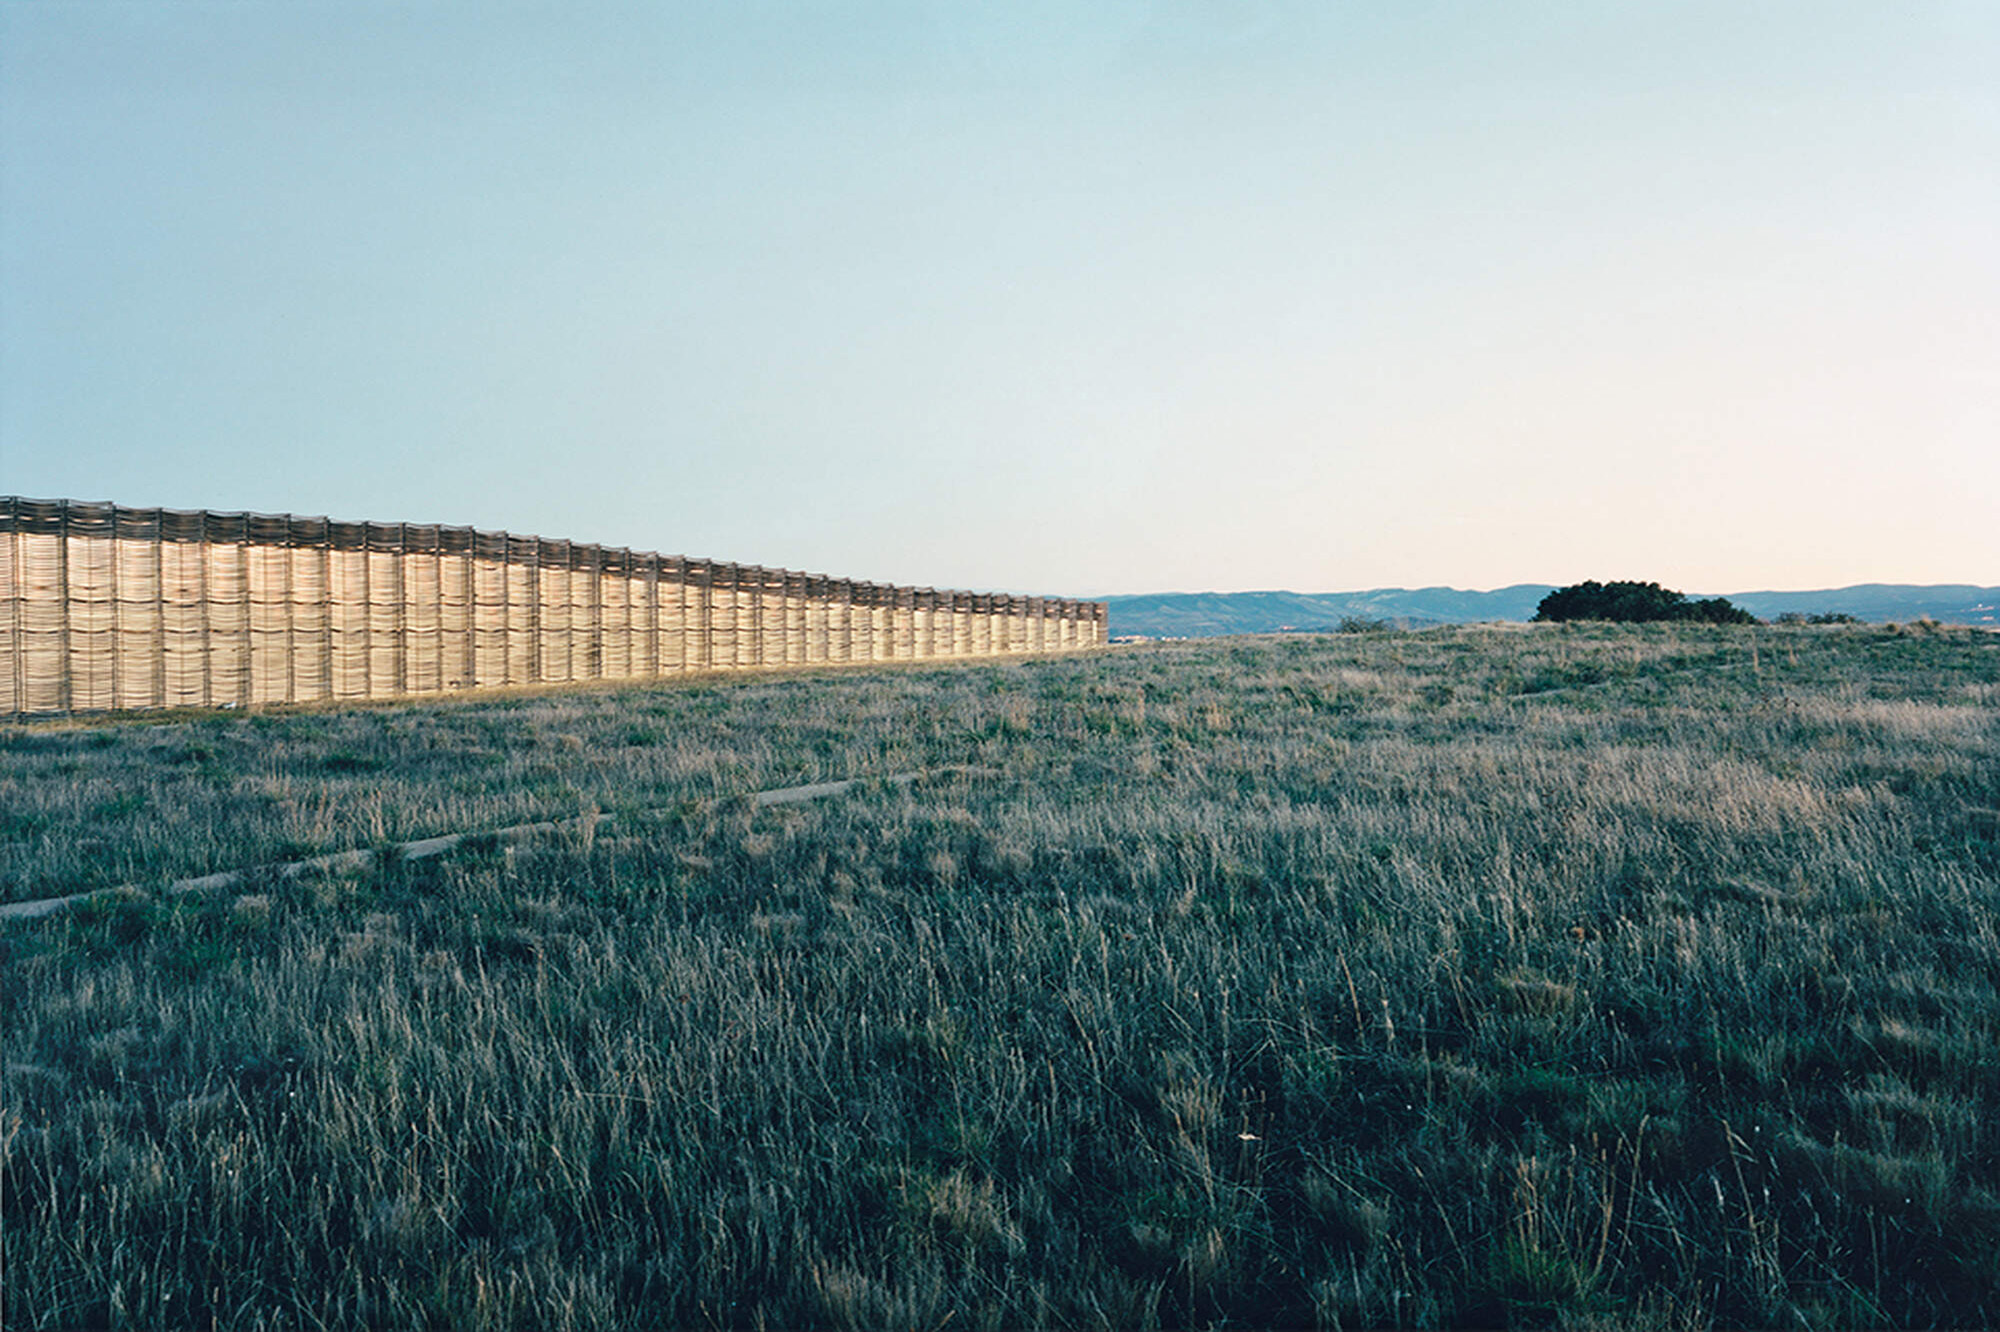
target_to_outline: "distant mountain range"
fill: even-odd
[[[1529,620],[1553,585],[1519,584],[1490,591],[1469,591],[1443,587],[1315,594],[1282,591],[1142,594],[1107,597],[1110,634],[1115,637],[1194,637],[1286,631],[1322,631],[1338,628],[1343,619],[1358,617],[1410,625]],[[1844,588],[1812,591],[1755,591],[1723,594],[1733,603],[1766,620],[1785,613],[1845,613],[1869,622],[1906,621],[1927,617],[1941,622],[2000,626],[2000,586],[1863,584]],[[1691,599],[1715,594],[1689,593]]]

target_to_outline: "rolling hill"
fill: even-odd
[[[1282,591],[1163,593],[1109,596],[1110,633],[1115,637],[1182,638],[1291,631],[1308,632],[1336,629],[1345,618],[1358,617],[1410,625],[1529,620],[1553,584],[1519,584],[1488,591],[1435,587],[1416,589],[1391,588],[1319,594]],[[1899,621],[1928,617],[1945,623],[2000,625],[2000,586],[1863,584],[1833,590],[1728,592],[1728,600],[1766,620],[1787,613],[1843,612],[1868,622]]]

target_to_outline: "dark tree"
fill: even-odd
[[[1601,583],[1592,580],[1559,589],[1544,597],[1534,618],[1538,622],[1589,620],[1630,622],[1689,621],[1723,624],[1757,624],[1756,618],[1721,597],[1690,602],[1682,593],[1666,589],[1657,583],[1620,581]]]
[[[1725,598],[1717,597],[1689,603],[1686,609],[1689,613],[1674,617],[1690,619],[1719,624],[1753,624],[1760,623],[1757,618],[1741,608],[1736,607]]]

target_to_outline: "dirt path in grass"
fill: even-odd
[[[572,819],[535,822],[490,831],[450,833],[374,849],[353,849],[291,862],[268,864],[176,880],[165,887],[166,894],[222,891],[240,886],[257,876],[270,875],[289,880],[313,873],[369,868],[385,857],[409,861],[428,859],[452,851],[470,839],[489,839],[506,845],[560,833],[590,835],[621,817],[614,814],[588,814]],[[907,785],[924,778],[951,775],[999,776],[998,770],[955,766],[937,769],[892,774],[879,778],[853,778],[765,790],[727,798],[744,799],[759,807],[799,803],[842,794],[868,781]],[[0,905],[0,920],[32,919],[47,916],[81,902],[115,894],[145,891],[132,884],[46,899]],[[654,811],[640,810],[623,815],[629,820]]]

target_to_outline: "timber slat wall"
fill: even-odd
[[[511,685],[666,676],[695,671],[972,657],[1082,649],[1107,642],[1105,603],[910,588],[440,525],[353,523],[318,517],[182,511],[0,497],[0,715],[190,706],[225,707],[434,694]]]

